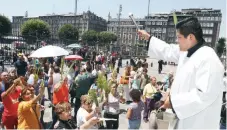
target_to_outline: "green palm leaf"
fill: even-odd
[[[96,90],[92,89],[91,88],[88,92],[89,98],[93,101],[94,101],[97,108],[99,105],[96,93]]]

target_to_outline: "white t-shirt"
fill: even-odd
[[[53,93],[53,89],[56,84],[61,80],[61,74],[59,73],[54,73],[53,76],[53,83],[51,91],[51,93]]]
[[[136,73],[135,71],[131,71],[130,74],[130,76],[134,77]]]
[[[28,84],[33,85],[34,83],[34,79],[35,75],[34,74],[30,74],[30,75],[27,82]]]
[[[77,126],[79,127],[85,123],[86,121],[87,123],[86,118],[89,114],[84,108],[80,107],[77,113]],[[96,124],[95,126],[93,126],[89,129],[98,129],[98,127]]]
[[[108,112],[115,113],[116,114],[120,112],[120,96],[119,95],[115,97],[110,93],[108,96]]]
[[[92,75],[96,76],[98,73],[96,69],[95,68],[92,72]]]
[[[87,65],[85,64],[81,67],[85,69],[87,68]]]
[[[101,55],[97,55],[99,56],[96,56],[96,61],[101,61]]]
[[[139,74],[142,74],[143,70],[143,67],[140,67],[138,70]]]

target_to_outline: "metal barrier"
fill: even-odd
[[[5,64],[11,64],[13,61],[13,57],[17,55],[19,53],[29,54],[37,47],[36,42],[35,44],[33,39],[32,43],[24,38],[19,36],[3,36],[1,37],[0,38],[0,61],[1,61]]]

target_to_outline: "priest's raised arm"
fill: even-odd
[[[177,63],[179,59],[180,53],[179,45],[175,44],[169,44],[155,37],[151,37],[149,42],[148,53],[149,58],[153,58],[161,60],[175,62]]]
[[[177,63],[179,59],[180,55],[180,49],[178,44],[169,44],[164,41],[161,40],[153,36],[152,36],[145,31],[143,30],[139,30],[138,32],[140,37],[142,37],[146,40],[148,40],[147,44],[148,54],[149,58],[152,58],[160,60],[175,62]]]

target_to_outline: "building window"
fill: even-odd
[[[166,28],[163,28],[163,31],[161,32],[166,33]]]
[[[213,29],[209,30],[209,34],[213,34],[213,30],[211,30]]]
[[[203,21],[203,17],[201,17],[201,21]]]
[[[211,17],[212,22],[214,19],[214,17]]]
[[[218,21],[220,19],[217,17],[215,17],[215,21]]]
[[[165,40],[165,36],[162,36],[162,40]]]
[[[221,21],[222,17],[219,17],[219,21]]]
[[[209,37],[208,42],[212,42],[212,38],[210,38]]]
[[[200,23],[201,27],[203,27],[203,23]]]
[[[215,26],[214,25],[214,23],[211,23],[211,27]]]
[[[212,17],[207,17],[207,21],[208,19],[210,22],[211,18]]]

